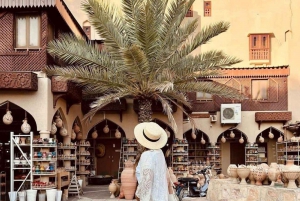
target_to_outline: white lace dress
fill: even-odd
[[[141,156],[140,160],[136,169],[136,173],[138,181],[138,187],[136,193],[137,197],[139,197],[141,201],[168,201],[168,188],[166,168],[166,164],[164,155],[161,149],[157,150],[149,150],[144,152]]]

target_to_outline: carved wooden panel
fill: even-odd
[[[292,112],[256,112],[255,115],[255,120],[256,122],[267,121],[290,121],[292,118]]]
[[[13,89],[26,90],[30,90],[37,91],[38,89],[38,81],[37,74],[30,72],[0,72],[0,89]]]

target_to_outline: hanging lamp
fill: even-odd
[[[121,133],[118,129],[119,127],[116,129],[115,136],[118,140],[119,139],[121,138]]]
[[[201,143],[201,144],[205,144],[206,142],[204,138],[203,139],[203,134],[202,132]]]
[[[239,139],[239,143],[242,144],[244,143],[244,139],[242,135],[242,132],[241,134],[241,138]]]
[[[31,131],[31,127],[28,123],[27,116],[27,112],[25,110],[25,117],[23,121],[23,124],[21,126],[21,131],[25,134],[27,134]]]
[[[271,140],[272,139],[274,138],[274,134],[272,132],[272,127],[270,127],[270,131],[268,136]]]
[[[262,133],[261,133],[259,138],[259,142],[263,143],[264,142],[264,138],[262,137]]]
[[[6,113],[3,117],[3,123],[7,125],[10,125],[13,121],[13,116],[10,114],[12,113],[9,109],[9,102],[7,102],[7,106]]]
[[[104,134],[105,133],[109,133],[109,129],[110,130],[107,124],[107,120],[106,119],[106,124],[104,128],[103,129]]]
[[[94,129],[94,130],[91,135],[93,139],[96,139],[98,136],[97,130],[95,126]]]
[[[234,132],[233,131],[232,129],[230,133],[230,138],[234,138],[235,136]]]
[[[224,143],[226,142],[226,138],[224,136],[224,132],[222,135],[221,142]]]

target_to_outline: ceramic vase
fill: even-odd
[[[230,164],[227,169],[227,171],[226,171],[228,176],[231,176],[230,172],[230,168],[236,168],[238,167],[234,164]]]
[[[111,194],[110,198],[115,198],[115,193],[117,189],[117,187],[113,181],[112,181],[108,187],[108,191],[109,190]]]
[[[295,182],[295,181],[300,175],[300,171],[299,169],[297,170],[283,170],[282,174],[283,174],[284,177],[288,179],[288,183],[287,188],[292,189],[298,188]]]
[[[26,117],[23,121],[23,124],[21,125],[21,129],[24,134],[28,134],[31,130],[31,127],[28,123]]]
[[[240,184],[242,185],[246,185],[247,183],[245,179],[248,177],[251,171],[250,168],[244,167],[240,168],[237,168],[237,172],[238,176],[242,179],[241,180]]]
[[[26,143],[26,138],[24,137],[20,137],[20,143],[21,145],[25,145]]]
[[[117,139],[121,138],[121,132],[117,129],[116,128],[115,136]]]
[[[269,178],[271,182],[270,186],[274,186],[274,185],[278,178],[280,174],[280,170],[278,164],[276,163],[271,163],[270,167],[268,171],[268,178]]]
[[[105,125],[104,129],[103,127],[103,132],[106,133],[108,133],[110,129],[109,129],[108,125]]]
[[[37,190],[29,189],[30,190],[26,190],[26,195],[27,201],[35,201],[37,196]]]
[[[248,177],[250,181],[251,186],[252,185],[255,185],[254,172],[254,171],[256,167],[254,166],[249,167],[250,169],[250,173]]]
[[[126,200],[127,199],[131,200],[134,198],[136,186],[137,186],[137,180],[134,173],[134,163],[129,161],[127,161],[123,164],[125,164],[125,167],[121,174],[121,183],[122,189]]]
[[[13,121],[13,116],[11,115],[11,111],[7,110],[5,115],[3,117],[3,123],[7,125],[10,125]]]
[[[260,166],[259,166],[255,169],[254,173],[254,177],[256,181],[256,185],[260,185],[258,186],[262,185],[262,181],[264,181],[267,175],[267,174],[264,168]]]

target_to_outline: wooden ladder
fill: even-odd
[[[83,195],[83,191],[81,186],[79,184],[76,174],[73,174],[72,178],[68,187],[68,194],[78,194],[78,198],[80,198],[80,195]]]

